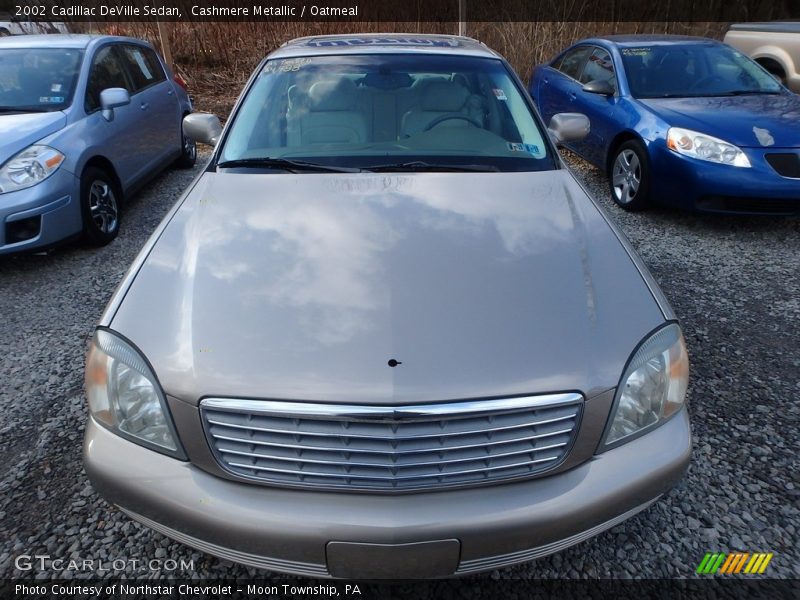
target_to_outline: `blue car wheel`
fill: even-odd
[[[617,148],[611,163],[609,179],[612,198],[622,208],[629,211],[638,211],[646,209],[650,202],[650,171],[647,153],[641,142],[632,140],[622,144]]]
[[[81,181],[81,203],[84,225],[84,238],[90,244],[96,246],[102,246],[111,242],[118,235],[121,215],[119,201],[121,197],[116,182],[101,169],[94,167],[89,167],[84,171]]]

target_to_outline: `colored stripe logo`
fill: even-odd
[[[703,559],[697,568],[696,574],[712,575],[717,573],[724,574],[763,574],[772,558],[774,553],[706,553]]]

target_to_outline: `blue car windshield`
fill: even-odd
[[[755,62],[731,47],[713,42],[703,43],[671,44],[660,45],[656,44],[621,48],[621,54],[631,94],[638,98],[724,96],[755,94],[778,94],[783,89],[778,82]]]
[[[445,168],[496,171],[539,171],[557,168],[545,134],[521,89],[502,60],[453,55],[376,53],[359,55],[344,54],[268,60],[247,94],[234,119],[220,154],[219,166],[266,163],[266,159],[289,160],[352,169],[430,169]]]
[[[82,59],[82,51],[75,49],[47,48],[16,48],[3,50],[0,54],[0,112],[46,112],[65,109],[71,102]]]

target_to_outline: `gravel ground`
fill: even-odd
[[[800,577],[798,541],[800,480],[797,465],[800,382],[800,223],[799,219],[707,217],[661,210],[640,214],[625,214],[609,201],[605,176],[570,156],[575,171],[630,238],[671,301],[682,322],[693,366],[689,397],[695,440],[694,458],[688,475],[676,489],[647,511],[596,538],[548,558],[486,575],[492,578],[643,578],[690,577],[706,551],[760,551],[776,553],[766,573],[774,577]],[[120,558],[193,560],[194,573],[167,568],[135,570],[129,563],[128,576],[143,577],[180,576],[198,578],[266,575],[198,552],[140,526],[108,506],[92,491],[81,467],[81,445],[86,412],[82,390],[84,352],[93,327],[109,297],[144,241],[195,173],[168,170],[129,204],[119,239],[98,251],[72,244],[50,254],[0,258],[0,539],[0,577],[30,578],[120,576],[116,571],[78,573],[15,569],[14,558],[25,553],[108,562]]]

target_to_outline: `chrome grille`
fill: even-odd
[[[566,457],[576,433],[582,405],[582,395],[569,393],[561,394],[395,407],[321,404],[298,402],[219,399],[206,399],[201,402],[201,412],[208,440],[219,463],[227,471],[243,478],[275,485],[372,491],[409,491],[419,489],[484,484],[531,476],[553,468]]]

